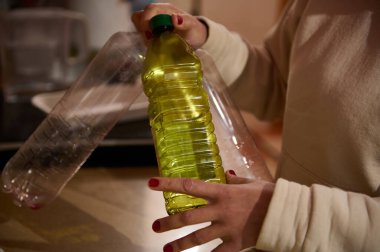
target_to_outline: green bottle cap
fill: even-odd
[[[159,34],[163,32],[163,31],[172,30],[174,29],[173,22],[172,24],[172,19],[171,15],[165,14],[159,14],[151,18],[149,25],[150,23],[150,28],[151,28],[154,34]]]

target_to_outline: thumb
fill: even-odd
[[[252,182],[252,179],[247,178],[243,177],[236,176],[236,174],[233,170],[229,170],[225,172],[227,183],[228,184],[244,184]]]

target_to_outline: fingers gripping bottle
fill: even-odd
[[[170,15],[161,14],[151,18],[150,23],[153,33],[153,37],[147,51],[142,77],[145,93],[149,99],[149,106],[148,111],[156,152],[160,175],[166,177],[185,177],[202,180],[208,182],[225,183],[225,177],[214,131],[207,94],[203,88],[203,80],[200,61],[192,49],[180,36],[173,32],[173,25]],[[168,214],[172,214],[205,205],[207,201],[203,199],[171,192],[164,192],[165,203]]]

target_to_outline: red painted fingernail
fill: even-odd
[[[163,249],[164,252],[173,252],[173,248],[171,244],[166,244]]]
[[[230,170],[227,172],[231,175],[236,176],[236,174],[234,170]]]
[[[182,25],[184,20],[183,21],[183,17],[181,16],[177,16],[178,25]]]
[[[146,39],[150,40],[152,37],[152,33],[149,31],[145,31],[145,35]]]
[[[153,222],[152,227],[153,231],[158,232],[160,229],[160,222],[157,220]]]
[[[149,187],[157,187],[159,184],[159,180],[155,178],[151,178],[148,182]]]

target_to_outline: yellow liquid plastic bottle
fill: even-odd
[[[153,17],[150,23],[154,35],[148,48],[142,77],[144,85],[144,91],[149,100],[148,112],[154,140],[160,175],[166,177],[185,177],[202,180],[207,182],[226,183],[221,159],[216,141],[207,94],[203,88],[201,66],[200,61],[190,46],[178,35],[174,33],[170,15],[161,14]],[[164,192],[165,203],[168,214],[173,214],[208,204],[206,200],[178,193]]]

